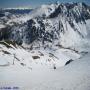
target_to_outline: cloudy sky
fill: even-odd
[[[14,7],[12,8],[19,7],[29,7],[34,8],[41,5],[42,4],[53,3],[57,1],[61,2],[65,2],[63,3],[68,2],[84,2],[90,5],[90,0],[0,0],[0,8],[7,8]]]

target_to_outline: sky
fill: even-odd
[[[66,2],[84,2],[90,5],[90,0],[0,0],[0,8],[11,8],[22,7],[26,7],[35,8],[43,4],[55,3],[57,1],[65,3]]]

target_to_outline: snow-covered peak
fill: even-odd
[[[48,42],[53,43],[51,44],[56,45],[58,43],[64,46],[69,47],[75,46],[75,44],[78,45],[83,42],[83,37],[84,39],[87,35],[88,34],[87,31],[88,30],[86,25],[87,23],[86,21],[90,19],[90,9],[86,4],[82,3],[56,3],[54,4],[42,5],[39,7],[33,10],[28,14],[24,14],[16,15],[14,19],[12,19],[10,15],[11,21],[9,19],[8,25],[11,24],[13,24],[11,28],[11,33],[9,39],[12,39],[16,41],[16,42],[30,44],[34,42],[36,39],[39,43],[40,42],[45,45]],[[54,42],[58,41],[57,42],[57,43]],[[23,24],[22,22],[23,20]]]
[[[89,6],[83,3],[64,3],[66,4],[63,3],[59,4],[59,5],[56,9],[51,15],[51,17],[54,16],[54,18],[56,14],[56,18],[59,14],[69,17],[73,17],[72,16],[75,18],[80,17],[84,17],[85,19],[88,15],[89,14],[90,14],[90,8],[88,7]],[[87,16],[82,16],[84,15],[87,14]],[[83,14],[83,15],[82,15],[82,14]],[[89,16],[90,16],[90,15],[89,15]]]
[[[39,7],[33,10],[31,14],[33,18],[34,17],[41,17],[45,16],[46,17],[50,15],[51,13],[55,11],[55,9],[59,6],[56,4],[50,4],[46,5],[42,5]]]

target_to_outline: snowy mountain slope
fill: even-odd
[[[74,60],[83,56],[83,54],[88,52],[88,49],[86,48],[90,47],[89,39],[90,29],[89,31],[90,13],[90,8],[84,3],[70,3],[62,4],[57,3],[59,4],[44,5],[34,10],[33,10],[28,14],[19,14],[15,15],[14,14],[15,18],[13,16],[12,18],[13,14],[7,13],[4,17],[0,18],[3,22],[5,17],[6,18],[8,17],[10,18],[9,22],[8,19],[6,23],[8,23],[6,26],[0,29],[0,40],[14,42],[19,45],[21,46],[19,47],[18,45],[18,49],[12,50],[11,48],[10,54],[11,54],[13,59],[14,57],[15,59],[14,54],[19,56],[17,58],[21,60],[22,62],[23,58],[27,65],[28,65],[29,60],[26,59],[28,58],[23,56],[23,53],[31,59],[31,62],[33,62],[33,58],[37,58],[38,60],[37,62],[47,63],[48,66],[52,67],[54,63],[56,66],[57,67],[64,66],[66,62],[72,59],[73,60]],[[7,49],[6,49],[1,46],[1,52],[2,54],[4,50],[4,53],[9,51],[8,47]],[[22,46],[27,49],[20,48]],[[21,52],[19,55],[18,52]],[[10,21],[11,19],[11,23],[10,25]],[[7,55],[10,57],[12,57],[11,56]],[[2,57],[4,57],[3,54]],[[22,20],[25,19],[24,21]],[[30,57],[29,55],[30,53]],[[40,55],[41,53],[41,57]],[[15,22],[14,20],[15,19]],[[18,21],[19,20],[21,21]],[[18,51],[19,50],[21,51]],[[35,53],[32,53],[33,52]],[[33,55],[35,56],[32,56]]]
[[[79,60],[73,62],[67,66],[63,68],[61,68],[55,71],[56,72],[50,75],[50,73],[47,74],[49,75],[45,76],[49,78],[49,81],[48,79],[43,81],[43,83],[37,84],[35,88],[34,86],[32,90],[89,90],[90,88],[90,75],[89,77],[90,73],[89,71],[90,69],[90,65],[89,67],[90,62],[89,57],[90,59],[89,55],[90,54],[86,55],[83,59],[79,59]]]
[[[31,9],[24,9],[16,8],[18,9],[10,8],[12,9],[8,8],[9,9],[5,8],[7,9],[0,9],[0,26],[4,26],[5,27],[0,27],[1,28],[7,27],[7,25],[11,26],[17,23],[18,24],[24,23],[26,21],[30,19],[30,15],[28,14],[33,10]]]
[[[32,18],[39,17],[47,17],[48,16],[55,11],[55,10],[58,6],[58,3],[54,4],[44,5],[42,5],[31,12],[31,14]]]
[[[41,69],[41,67],[40,67],[35,70],[28,69],[24,67],[19,65],[17,60],[15,63],[18,63],[14,65],[10,65],[9,67],[0,67],[0,77],[3,77],[1,78],[0,79],[0,85],[3,87],[7,86],[8,88],[10,85],[12,89],[14,85],[15,86],[19,88],[21,90],[89,90],[90,88],[90,62],[89,57],[90,59],[90,53],[88,53],[85,57],[74,61],[68,65],[64,67],[56,69],[56,70],[45,68]]]
[[[51,43],[56,45],[59,44],[65,47],[70,47],[75,48],[73,47],[79,46],[85,44],[86,44],[86,40],[88,42],[86,39],[86,38],[88,35],[87,31],[88,32],[89,32],[88,29],[89,25],[88,27],[87,21],[89,21],[90,17],[90,10],[89,6],[88,6],[84,3],[74,3],[68,4],[70,3],[62,4],[63,3],[59,4],[43,5],[42,6],[38,8],[31,11],[30,14],[27,15],[27,14],[15,17],[15,20],[14,18],[9,20],[7,23],[8,23],[5,29],[7,29],[8,26],[10,26],[10,32],[11,32],[8,39],[16,41],[18,43],[22,43],[30,44],[36,40],[42,42],[42,44],[45,44],[45,42]],[[15,34],[18,33],[18,36]],[[2,30],[1,28],[1,32],[2,34]],[[4,39],[6,38],[3,38],[0,40]]]
[[[57,3],[57,4],[46,5],[42,5],[42,6],[38,8],[33,10],[28,14],[11,14],[11,12],[5,12],[4,10],[5,16],[1,17],[0,16],[1,22],[1,23],[5,24],[5,28],[2,24],[2,28],[0,28],[0,40],[4,40],[13,41],[18,44],[31,50],[36,50],[36,52],[39,48],[42,52],[42,48],[45,52],[45,54],[48,50],[48,53],[52,52],[57,55],[58,59],[59,58],[57,52],[60,52],[61,49],[64,49],[69,50],[78,54],[81,54],[81,52],[87,52],[86,47],[86,46],[88,47],[90,46],[89,39],[90,29],[89,31],[90,14],[90,10],[89,6],[84,3],[65,3],[67,4],[60,3],[62,4]],[[71,57],[70,59],[72,59]],[[2,11],[3,13],[3,10]],[[49,57],[49,54],[48,55]]]
[[[0,66],[3,66],[8,64],[8,67],[13,65],[15,67],[17,64],[18,62],[18,65],[23,67],[23,66],[27,68],[36,69],[39,67],[41,67],[42,70],[44,67],[49,68],[53,68],[53,66],[54,64],[57,68],[65,65],[65,63],[71,59],[73,59],[74,60],[79,58],[83,56],[82,55],[81,53],[77,53],[74,51],[67,49],[58,49],[54,51],[55,50],[49,49],[42,49],[44,48],[29,50],[31,49],[26,49],[21,46],[10,44],[10,45],[6,42],[2,41],[4,42],[1,42],[0,47]],[[2,63],[5,62],[7,63]]]
[[[89,63],[90,63],[89,59],[90,49],[90,41],[89,43],[90,37],[90,7],[84,3],[70,3],[62,4],[57,3],[59,4],[43,5],[38,8],[31,11],[30,13],[26,14],[17,14],[17,15],[5,12],[6,14],[5,16],[1,15],[0,20],[0,78],[0,86],[16,86],[20,88],[20,90],[89,90],[90,86],[90,82],[89,78],[90,70]],[[56,68],[56,70],[53,69]]]

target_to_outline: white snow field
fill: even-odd
[[[0,87],[2,90],[6,90],[2,88],[4,88],[7,87],[12,87],[10,88],[16,87],[20,90],[90,90],[90,53],[88,48],[88,54],[84,54],[84,58],[83,56],[76,53],[72,51],[64,49],[59,50],[58,49],[56,54],[52,51],[57,58],[53,57],[53,58],[48,56],[49,50],[45,50],[45,52],[43,49],[39,50],[28,51],[20,47],[16,48],[12,46],[14,48],[9,48],[9,49],[4,46],[5,45],[0,45]],[[65,63],[71,59],[75,60],[69,64],[68,63],[65,67]],[[33,55],[37,55],[41,57],[37,59],[33,59],[32,56],[35,56]],[[57,69],[54,70],[53,67],[54,63],[55,64]],[[11,54],[5,54],[5,51],[7,51]],[[40,56],[41,53],[39,52],[41,52],[44,53]],[[5,50],[3,51],[1,53],[1,50]],[[56,59],[59,58],[59,60]],[[13,62],[14,59],[14,64]],[[15,89],[10,89],[13,90]],[[48,61],[49,60],[51,61]]]

